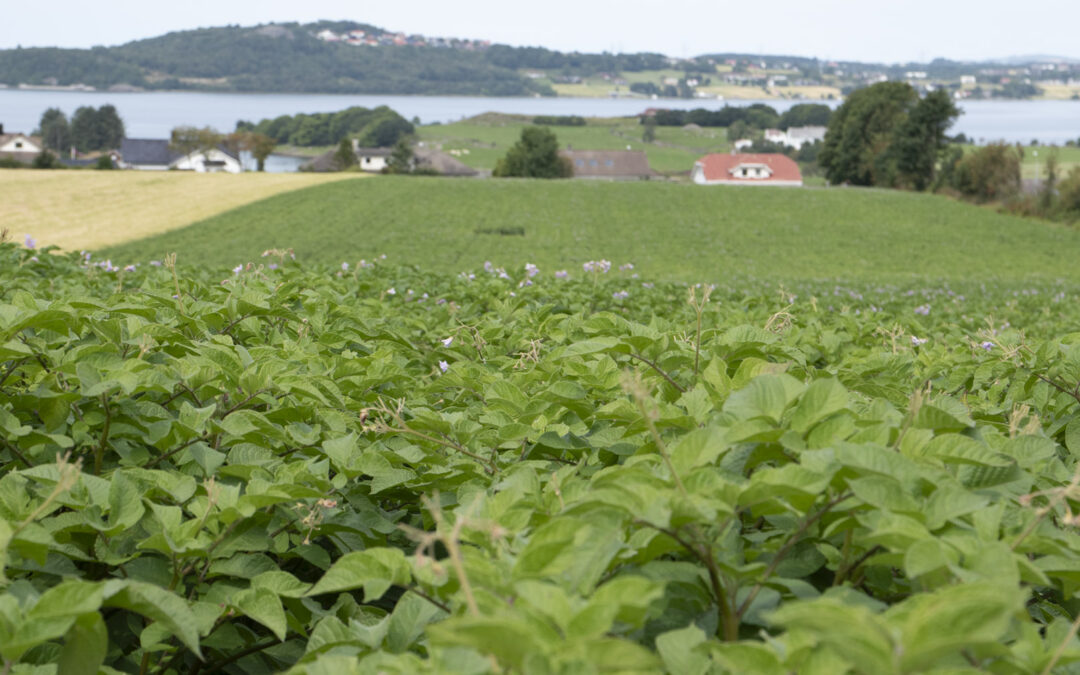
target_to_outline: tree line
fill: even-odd
[[[77,108],[70,120],[63,111],[57,108],[49,108],[43,114],[35,134],[40,135],[46,148],[61,154],[67,154],[73,146],[80,153],[117,149],[125,135],[125,126],[115,107],[109,103],[98,108],[87,106]]]
[[[729,128],[740,122],[748,128],[761,130],[771,128],[787,129],[791,127],[808,126],[824,126],[828,124],[833,111],[826,104],[798,104],[781,114],[771,106],[759,103],[748,106],[733,106],[727,105],[717,111],[700,108],[689,110],[675,110],[665,109],[657,110],[652,117],[658,126],[683,126],[687,124],[695,124],[702,127],[724,127]]]
[[[258,122],[238,121],[235,130],[259,133],[273,139],[276,143],[307,147],[336,145],[346,138],[356,137],[361,145],[367,147],[389,147],[395,145],[398,140],[415,132],[415,126],[388,106],[382,106],[375,108],[353,107],[334,113],[324,113],[284,115],[271,119],[264,119]]]

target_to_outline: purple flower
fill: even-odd
[[[438,364],[438,366],[443,373],[447,372],[449,368],[449,364],[444,360],[440,360]]]
[[[992,351],[995,346],[993,342],[989,341],[983,341],[979,346],[986,351]]]
[[[525,263],[525,270],[528,277],[533,277],[535,276],[540,272],[537,266],[531,263]]]
[[[654,284],[650,282],[643,282],[642,285],[644,288],[648,288],[649,289],[654,288]]]
[[[150,260],[149,264],[154,267],[160,267],[162,266],[162,262],[157,260]]]
[[[627,271],[635,269],[633,263],[625,263],[619,267],[620,272],[621,271]]]
[[[911,339],[912,346],[917,347],[922,345],[928,342],[928,339],[921,339],[913,335]]]
[[[394,295],[397,293],[396,292],[395,288],[391,287],[386,292],[386,294],[390,295]]]
[[[589,261],[583,264],[583,268],[585,272],[607,273],[611,267],[611,262],[607,260],[601,260],[599,261]]]
[[[618,300],[623,300],[629,297],[628,291],[622,290],[616,292],[612,294],[613,299]]]
[[[914,309],[914,313],[925,316],[929,315],[931,308],[929,304],[924,304]]]
[[[454,338],[455,337],[451,336],[441,341],[445,348],[446,347],[450,347],[453,342]]]
[[[494,268],[491,262],[486,260],[483,266],[485,271],[489,273],[494,273]]]
[[[125,272],[135,272],[137,267],[133,264],[129,265],[128,265],[123,268]]]
[[[25,237],[24,244],[26,248],[31,249],[36,249],[36,240],[32,238],[28,233]]]
[[[556,278],[563,279],[568,277],[568,273],[567,270],[557,270],[554,275]]]
[[[35,255],[30,257],[29,260],[35,262],[39,262],[39,258]]]
[[[341,267],[342,272],[347,272],[349,269],[349,264],[346,262],[342,262]]]
[[[243,270],[243,264],[239,264],[241,265],[238,265],[232,270],[234,275],[239,275]]]
[[[275,263],[269,263],[268,265],[268,269],[273,270],[274,270],[278,269],[278,265]]]

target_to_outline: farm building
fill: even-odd
[[[353,138],[353,149],[357,156],[357,164],[360,169],[366,172],[380,172],[387,167],[392,150],[391,148],[365,148],[359,147],[357,140]]]
[[[774,129],[766,129],[763,136],[766,141],[791,147],[797,150],[807,143],[812,143],[816,141],[823,141],[827,128],[823,126],[805,126],[803,127],[792,127],[786,130]]]
[[[31,162],[43,151],[44,145],[40,138],[28,136],[21,133],[3,133],[3,128],[0,124],[0,158],[10,158],[22,162]]]
[[[240,173],[243,169],[238,157],[221,146],[205,151],[196,151],[186,155],[172,149],[166,139],[134,139],[124,138],[121,143],[120,152],[113,158],[118,167],[124,169],[149,170],[187,170],[203,173],[215,173],[219,172]]]
[[[646,154],[640,151],[621,150],[617,151],[601,150],[568,150],[559,153],[571,162],[575,178],[584,178],[618,180],[641,180],[648,179],[656,175],[649,166]]]
[[[801,172],[796,162],[787,156],[780,154],[726,154],[718,153],[707,155],[696,162],[690,175],[694,183],[705,185],[754,185],[777,186],[803,186]]]
[[[469,177],[478,175],[478,171],[468,166],[446,153],[428,148],[415,148],[414,153],[414,168],[422,170],[433,170],[442,175],[449,176]]]

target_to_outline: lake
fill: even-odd
[[[32,132],[46,108],[58,107],[70,116],[78,106],[114,104],[125,122],[128,135],[135,138],[167,138],[172,128],[183,125],[210,126],[224,132],[233,130],[238,119],[255,121],[287,114],[337,111],[352,106],[374,107],[385,104],[409,119],[419,118],[422,123],[450,122],[488,111],[537,115],[572,115],[610,117],[636,115],[648,107],[689,108],[703,107],[713,109],[729,105],[747,105],[757,102],[768,104],[781,112],[802,101],[723,101],[704,99],[521,98],[369,95],[267,94],[184,92],[146,92],[126,93],[49,91],[0,89],[0,122],[7,131]],[[1015,101],[993,100],[960,102],[964,113],[951,131],[985,142],[996,140],[1027,143],[1034,139],[1047,143],[1059,143],[1080,138],[1080,101]],[[835,107],[839,102],[824,101]]]

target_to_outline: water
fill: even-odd
[[[225,132],[233,130],[238,119],[254,121],[288,114],[337,111],[352,106],[374,107],[385,104],[409,119],[419,118],[422,123],[449,122],[489,111],[538,115],[572,115],[610,117],[636,115],[648,107],[717,109],[726,105],[748,105],[756,102],[765,103],[782,112],[800,101],[720,101],[712,99],[696,99],[526,98],[410,96],[209,93],[201,92],[147,92],[127,93],[47,91],[0,89],[0,122],[6,130],[28,132],[36,128],[44,109],[58,107],[70,116],[77,107],[114,104],[125,122],[128,135],[135,138],[167,138],[172,128],[183,125],[210,126]],[[1046,143],[1059,143],[1080,138],[1080,101],[989,101],[961,102],[964,113],[951,131],[985,142],[996,140],[1027,143],[1034,139]],[[835,107],[840,102],[822,101]]]

